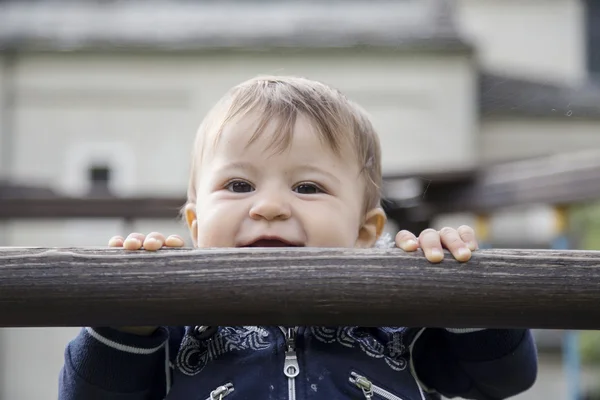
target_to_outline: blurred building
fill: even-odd
[[[487,0],[267,1],[59,1],[4,1],[0,6],[0,181],[45,188],[64,195],[183,196],[186,187],[190,144],[203,115],[230,86],[260,74],[293,74],[321,80],[338,88],[368,109],[382,138],[384,169],[387,178],[418,177],[424,182],[457,179],[486,164],[600,146],[600,89],[594,77],[600,70],[600,23],[600,6],[591,0]],[[54,399],[64,344],[78,329],[0,330],[0,399]],[[120,220],[0,220],[0,246],[73,246],[104,245],[110,236],[130,230],[178,233],[187,237],[184,227],[174,220],[138,220],[126,225]],[[543,205],[504,211],[492,218],[495,241],[509,245],[549,246],[552,211]],[[469,215],[439,217],[435,224],[472,223]],[[564,382],[550,374],[548,386],[564,393]]]

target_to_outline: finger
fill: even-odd
[[[113,237],[109,239],[108,246],[111,247],[122,247],[124,242],[124,238],[121,236],[113,236]]]
[[[123,244],[123,247],[128,250],[139,250],[143,245],[144,240],[146,236],[140,233],[132,233],[128,235]]]
[[[401,230],[396,234],[395,239],[396,246],[400,248],[405,251],[409,252],[416,251],[419,247],[418,240],[414,234],[406,230]]]
[[[165,242],[165,239],[164,235],[158,232],[152,232],[148,234],[143,242],[143,246],[145,250],[152,251],[156,251],[162,248]]]
[[[425,229],[419,236],[419,243],[426,257],[430,262],[437,263],[442,261],[444,257],[442,246],[440,239],[440,234],[436,230],[432,229]]]
[[[457,230],[452,228],[446,227],[441,229],[439,235],[441,240],[442,246],[449,250],[456,260],[463,262],[468,261],[471,257],[471,250],[467,247],[466,243],[462,240]]]
[[[185,244],[184,240],[179,236],[177,235],[171,235],[165,239],[165,246],[170,247],[183,247]]]
[[[476,251],[479,247],[474,230],[474,229],[466,225],[461,225],[457,230],[461,238],[467,245],[471,251]]]

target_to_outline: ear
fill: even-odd
[[[374,208],[367,213],[363,223],[359,230],[355,247],[366,248],[373,247],[375,243],[382,233],[387,219],[384,212],[381,208]]]
[[[188,203],[185,207],[185,216],[186,222],[191,234],[193,242],[194,247],[197,247],[198,239],[198,227],[196,209],[196,204],[192,203]]]

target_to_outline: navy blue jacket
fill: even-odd
[[[440,395],[473,399],[503,399],[525,391],[533,385],[537,374],[537,356],[530,330],[486,330],[459,332],[438,328],[299,327],[291,328],[272,326],[244,326],[237,327],[162,327],[149,337],[127,334],[108,328],[84,328],[65,350],[65,363],[60,375],[59,400],[191,400],[220,399],[230,400],[253,399],[277,400],[300,399],[379,399],[398,400],[437,399]]]

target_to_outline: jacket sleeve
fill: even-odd
[[[414,344],[412,353],[414,369],[419,380],[427,391],[437,392],[449,398],[459,397],[467,399],[486,400],[499,400],[514,396],[527,390],[535,383],[537,376],[537,354],[531,330],[492,329],[472,330],[425,329]]]
[[[147,337],[124,333],[110,328],[88,328],[81,329],[77,337],[66,346],[64,357],[64,364],[59,376],[59,400],[162,400],[166,394],[167,374],[171,374],[168,361],[169,353],[165,351],[169,342],[169,328],[160,328],[152,335]]]

